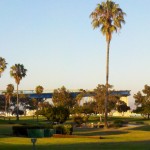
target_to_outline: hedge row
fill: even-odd
[[[14,126],[12,127],[13,135],[16,136],[23,136],[27,137],[29,133],[27,132],[31,129],[43,129],[44,138],[46,135],[46,137],[48,136],[48,132],[50,132],[51,129],[55,129],[53,131],[53,133],[49,133],[49,135],[50,136],[52,134],[66,134],[70,135],[69,134],[71,135],[73,131],[73,126],[69,124],[65,124],[67,125],[53,125],[55,126],[50,125],[46,125],[40,126],[42,125],[38,126],[39,125],[34,126],[28,125],[18,126]]]
[[[26,130],[31,129],[52,129],[52,126],[39,126],[35,125],[37,126],[28,125],[24,125],[22,126],[14,126],[12,127],[13,135],[18,136],[28,136],[28,131]]]

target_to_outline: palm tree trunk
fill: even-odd
[[[7,110],[6,111],[7,105],[7,100],[5,95],[5,116],[6,118],[6,114]]]
[[[10,121],[10,102],[11,96],[9,95],[8,108],[9,119]]]
[[[37,119],[37,124],[39,119],[38,118],[38,103],[39,101],[37,97],[37,104],[36,111]]]
[[[101,112],[99,112],[100,118],[99,117],[100,120],[98,121],[102,122],[102,116]]]
[[[108,119],[108,114],[106,113],[108,113],[107,109],[108,101],[109,92],[108,94],[108,88],[109,74],[109,53],[110,41],[107,41],[107,45],[106,58],[106,91],[105,104],[105,128],[108,128],[107,117]]]
[[[148,120],[150,118],[150,114],[148,112]]]
[[[17,85],[17,114],[16,118],[18,122],[19,118],[19,97],[18,94],[19,96],[18,91],[18,83]]]

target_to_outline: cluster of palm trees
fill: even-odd
[[[19,106],[18,87],[20,83],[20,82],[22,79],[23,78],[26,76],[27,69],[24,68],[24,65],[20,64],[17,64],[13,65],[10,69],[10,76],[14,78],[17,85],[17,99],[16,106],[17,110],[16,108],[17,112],[17,120],[19,120],[19,115],[18,110],[19,112]],[[5,102],[5,113],[6,111],[6,107],[8,103],[8,109],[10,106],[10,99],[13,93],[14,89],[14,85],[10,84],[8,84],[6,89],[5,96],[6,101]],[[5,58],[0,57],[0,76],[1,76],[3,72],[4,72],[7,67],[7,63],[5,59]]]
[[[21,80],[26,76],[27,69],[24,68],[24,65],[20,64],[17,64],[13,65],[10,69],[10,76],[14,78],[17,85],[17,89],[16,92],[17,90],[16,97],[17,95],[16,108],[16,119],[19,120],[19,91],[18,93],[19,89],[19,87],[18,89]],[[8,84],[5,93],[4,91],[5,97],[5,113],[7,112],[8,114],[10,107],[10,100],[13,95],[14,91],[14,85],[12,84]],[[0,77],[3,72],[4,72],[7,67],[7,63],[5,59],[5,58],[0,57]],[[40,96],[41,93],[43,93],[44,88],[40,85],[35,88],[35,92]],[[36,107],[38,111],[38,97],[36,101]],[[38,113],[37,115],[37,122],[38,120]]]

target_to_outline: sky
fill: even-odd
[[[105,84],[106,48],[106,42],[105,38],[98,29],[93,30],[91,23],[90,13],[94,10],[97,4],[102,2],[102,0],[44,0],[0,0],[0,57],[5,58],[8,64],[7,68],[0,79],[0,90],[5,90],[7,85],[11,83],[16,86],[14,79],[10,77],[10,67],[15,64],[22,63],[27,70],[27,76],[21,80],[19,87],[22,90],[34,90],[36,86],[40,85],[44,87],[45,90],[52,90],[64,86],[68,89],[92,89],[96,88],[98,84]],[[122,9],[126,14],[125,19],[126,23],[118,33],[113,35],[110,48],[110,72],[109,83],[114,86],[114,90],[131,90],[130,103],[134,103],[133,94],[134,94],[143,89],[144,85],[150,83],[150,58],[150,46],[149,42],[150,30],[149,26],[150,22],[150,0],[136,0],[136,2],[132,0],[114,0]]]

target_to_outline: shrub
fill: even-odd
[[[54,122],[64,123],[69,117],[70,111],[69,113],[69,109],[61,106],[56,107],[50,106],[46,106],[42,108],[43,109],[37,112],[39,113],[37,114],[42,115],[47,118],[47,120]]]
[[[84,115],[82,118],[84,124],[85,123],[88,121],[89,117],[88,115]]]
[[[68,119],[70,114],[69,109],[61,106],[57,106],[59,107],[55,107],[53,108],[54,114],[54,116],[53,121],[56,122],[63,123]]]
[[[81,126],[81,125],[83,122],[82,116],[75,116],[74,115],[73,120],[75,124],[76,122],[77,126]]]
[[[66,124],[64,125],[64,129],[63,133],[68,135],[72,135],[73,130],[73,126],[70,124]]]
[[[81,126],[82,123],[86,123],[88,120],[89,116],[85,115],[77,115],[73,117],[73,121],[78,125],[76,126]]]
[[[59,124],[60,125],[55,125],[53,126],[56,131],[56,134],[64,134],[71,135],[73,131],[73,126],[70,124],[61,125]]]
[[[52,127],[56,130],[56,134],[63,134],[63,127],[64,129],[63,125],[55,125]]]

